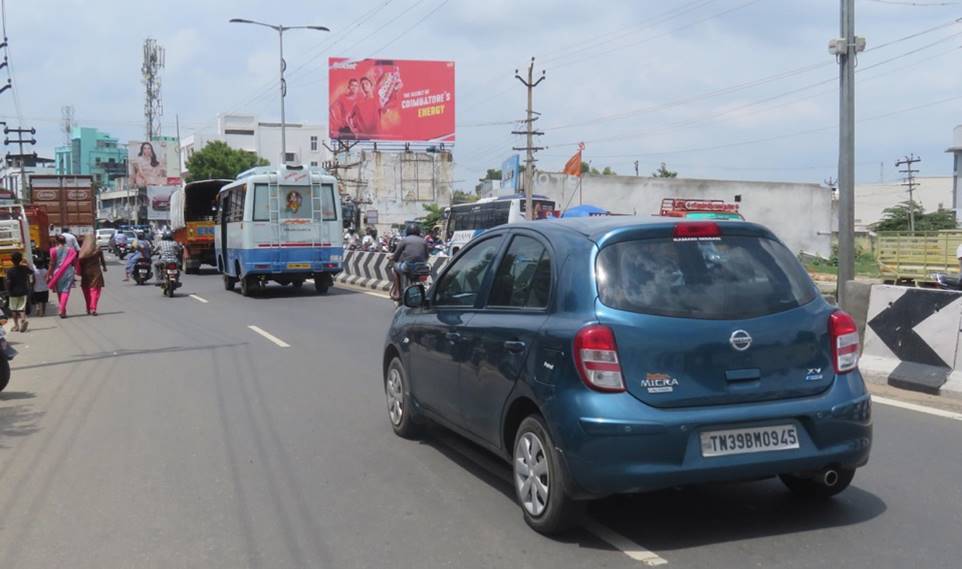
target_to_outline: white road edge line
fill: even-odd
[[[282,340],[265,331],[257,326],[253,325],[249,325],[248,328],[280,347],[283,348],[290,348],[291,346]]]
[[[872,401],[881,404],[927,414],[957,421],[962,421],[962,413],[948,411],[921,405],[873,395]]]
[[[589,518],[585,520],[583,527],[588,531],[617,549],[633,560],[641,562],[649,566],[668,565],[668,561],[656,554],[644,548],[628,538]]]
[[[208,303],[209,301],[199,296],[194,294],[190,294],[189,297],[199,302],[204,303]]]

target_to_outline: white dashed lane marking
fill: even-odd
[[[270,341],[276,345],[282,348],[291,348],[290,344],[287,343],[262,329],[257,326],[253,325],[249,325],[248,328]]]

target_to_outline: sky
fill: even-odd
[[[73,105],[78,125],[101,128],[122,141],[143,138],[142,43],[152,36],[166,49],[166,67],[162,70],[163,135],[175,135],[175,117],[179,117],[182,136],[214,127],[217,112],[254,113],[262,120],[279,120],[276,35],[268,29],[227,23],[233,16],[289,25],[325,25],[333,32],[299,31],[286,34],[285,53],[288,65],[287,120],[326,125],[328,56],[450,60],[456,63],[457,141],[454,148],[456,189],[471,189],[487,168],[497,168],[524,140],[511,134],[525,114],[526,92],[513,75],[535,58],[535,71],[545,70],[546,80],[534,91],[535,109],[540,112],[538,168],[557,171],[584,141],[584,159],[599,169],[609,166],[620,174],[651,173],[663,162],[682,177],[820,182],[837,175],[838,68],[826,45],[839,34],[839,0],[607,0],[592,2],[527,0],[357,0],[336,3],[315,0],[126,2],[119,0],[36,0],[7,3],[5,23],[14,88],[0,95],[0,120],[37,127],[38,153],[48,157],[63,140],[61,106]],[[862,183],[897,180],[896,160],[910,152],[922,157],[921,176],[951,175],[952,128],[962,123],[962,21],[962,0],[856,0],[857,34],[867,38],[868,50],[859,56],[857,80],[857,180]]]

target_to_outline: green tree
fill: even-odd
[[[426,213],[421,223],[425,232],[430,232],[434,226],[440,224],[443,218],[444,212],[444,208],[438,204],[433,203],[431,204],[425,204],[422,206]]]
[[[665,162],[662,162],[658,170],[654,171],[652,175],[653,177],[662,178],[676,178],[679,172],[669,170]]]
[[[454,190],[452,197],[452,204],[457,204],[473,202],[478,200],[479,196],[474,193],[469,193],[458,190]]]
[[[602,175],[609,176],[614,176],[618,174],[609,166],[606,166],[602,172]]]
[[[956,223],[954,210],[939,209],[935,212],[925,213],[923,206],[916,202],[907,201],[883,210],[883,219],[873,226],[878,231],[910,231],[910,214],[915,213],[915,231],[935,231],[947,229],[956,229]]]
[[[187,181],[211,179],[234,179],[240,173],[253,167],[270,165],[268,160],[258,157],[255,153],[232,148],[222,141],[212,141],[189,157],[186,164],[188,172]]]
[[[502,171],[499,169],[487,169],[485,177],[481,178],[481,181],[488,180],[502,180]]]
[[[602,175],[597,169],[592,167],[588,162],[582,161],[581,166],[581,174]]]

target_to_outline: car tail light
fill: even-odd
[[[717,223],[711,222],[684,222],[676,224],[673,231],[673,237],[681,239],[694,238],[721,237],[721,231]]]
[[[176,270],[178,269],[178,265],[176,263],[170,262],[172,263],[167,263],[166,268],[169,270]]]
[[[857,367],[860,354],[860,342],[858,330],[854,320],[850,315],[842,311],[835,311],[829,318],[829,330],[832,348],[833,362],[836,373],[842,373],[850,371]]]
[[[583,382],[591,389],[604,392],[624,392],[625,388],[613,332],[608,326],[600,325],[590,325],[581,329],[574,338],[574,356],[576,367]]]

